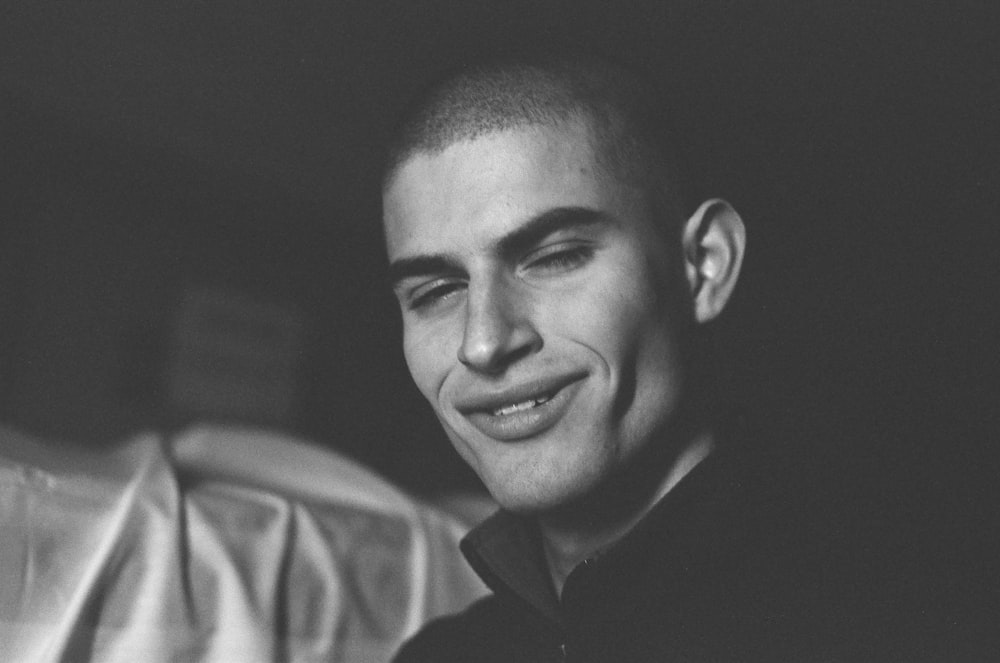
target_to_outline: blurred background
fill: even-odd
[[[997,321],[998,97],[998,13],[991,2],[918,3],[623,1],[272,2],[265,0],[171,2],[10,0],[0,8],[0,421],[74,445],[110,445],[143,428],[174,429],[196,419],[244,421],[282,428],[345,452],[420,495],[476,486],[409,381],[399,346],[399,317],[383,276],[378,177],[380,146],[401,106],[430,76],[484,51],[549,42],[590,46],[655,72],[669,93],[688,157],[705,193],[727,197],[744,215],[751,239],[744,277],[717,335],[730,397],[768,430],[781,452],[829,467],[833,492],[869,482],[891,498],[984,527],[996,508]]]

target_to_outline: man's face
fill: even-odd
[[[384,204],[388,256],[404,323],[404,349],[409,369],[457,449],[504,508],[534,514],[565,506],[598,490],[606,480],[629,470],[676,410],[683,379],[676,335],[691,314],[684,309],[680,244],[671,248],[657,230],[642,191],[608,176],[598,169],[585,124],[571,123],[558,128],[530,127],[494,133],[448,146],[442,153],[419,153],[403,164],[386,189]]]

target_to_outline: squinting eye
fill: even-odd
[[[464,288],[464,282],[452,280],[450,281],[436,281],[416,289],[409,299],[408,306],[410,310],[422,310],[433,306],[454,295],[460,290]]]
[[[593,248],[589,246],[575,246],[571,248],[551,251],[532,260],[528,265],[528,269],[557,270],[566,270],[575,268],[587,262],[593,255]]]

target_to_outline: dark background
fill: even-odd
[[[997,270],[995,262],[998,191],[997,14],[989,2],[501,2],[250,1],[137,3],[131,0],[79,3],[34,0],[3,3],[0,26],[0,420],[31,432],[77,445],[111,445],[143,427],[167,429],[180,423],[164,403],[162,377],[173,315],[186,287],[209,285],[292,306],[311,322],[290,430],[360,458],[421,495],[474,485],[410,383],[399,351],[396,306],[383,281],[377,164],[380,145],[399,107],[431,74],[488,50],[549,42],[589,45],[655,72],[670,94],[684,143],[705,192],[726,197],[742,212],[749,228],[749,253],[737,295],[717,330],[729,394],[767,430],[780,453],[823,468],[832,495],[877,492],[894,509],[934,523],[939,546],[957,546],[977,560],[997,521]]]

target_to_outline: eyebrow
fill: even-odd
[[[556,207],[533,217],[496,241],[494,245],[495,252],[502,256],[515,255],[526,250],[551,234],[563,230],[611,222],[612,218],[605,213],[595,209],[584,207]],[[463,271],[461,266],[455,258],[447,254],[429,254],[402,258],[392,261],[388,269],[388,281],[393,288],[397,288],[400,282],[409,278],[439,274],[455,274]]]

